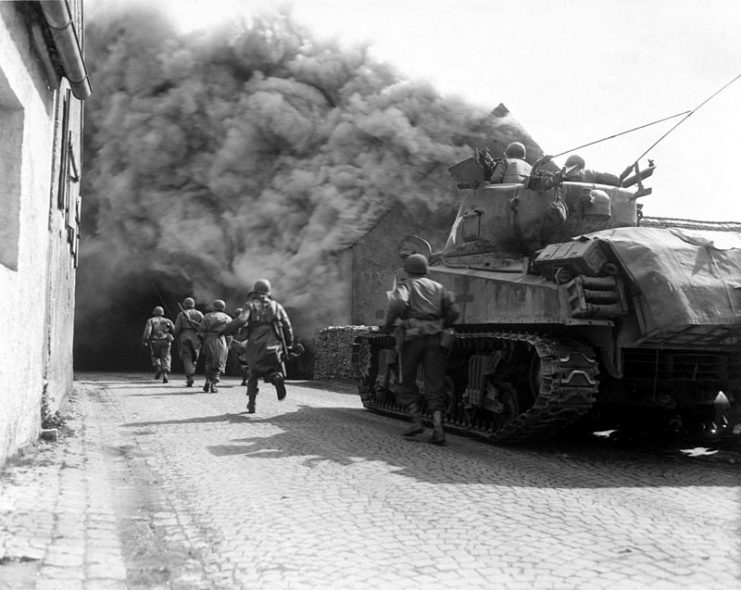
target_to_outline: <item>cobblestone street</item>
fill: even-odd
[[[256,414],[246,414],[244,390],[235,378],[227,378],[216,395],[185,387],[179,375],[165,386],[144,375],[77,375],[76,391],[68,407],[70,433],[55,443],[43,443],[10,462],[0,478],[0,587],[13,589],[206,588],[284,589],[547,588],[740,588],[741,484],[738,464],[700,462],[693,459],[617,448],[556,443],[525,447],[498,447],[451,435],[446,447],[406,441],[398,435],[404,423],[366,411],[350,386],[323,388],[312,382],[289,383],[287,400],[279,403],[271,386],[261,385]]]

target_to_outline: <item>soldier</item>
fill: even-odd
[[[395,324],[399,333],[400,346],[401,382],[398,391],[402,403],[406,405],[412,419],[412,426],[401,434],[408,438],[424,432],[419,403],[420,393],[416,385],[417,367],[422,364],[424,375],[424,394],[433,418],[433,430],[429,442],[439,445],[446,444],[442,418],[445,396],[446,353],[441,344],[442,333],[457,320],[459,313],[452,296],[441,284],[427,277],[428,271],[427,259],[422,254],[412,254],[405,259],[403,267],[409,278],[400,283],[390,297],[383,329],[389,332]]]
[[[521,142],[514,142],[507,145],[504,158],[498,161],[492,172],[490,183],[522,183],[530,176],[532,169],[531,165],[525,161],[526,153],[526,148]]]
[[[603,184],[615,186],[620,186],[620,179],[616,175],[597,171],[585,168],[585,160],[577,154],[573,154],[567,158],[563,172],[563,180],[569,181],[580,182]]]
[[[174,339],[174,323],[169,319],[164,317],[164,309],[160,306],[156,306],[153,311],[153,316],[147,320],[142,337],[142,347],[149,347],[152,365],[155,369],[154,379],[162,378],[162,383],[168,383],[168,375],[171,365],[171,355],[170,353],[171,343]]]
[[[286,397],[284,360],[288,349],[293,343],[293,331],[289,318],[282,305],[271,298],[271,286],[268,280],[262,279],[256,281],[239,317],[232,321],[223,333],[233,333],[243,326],[247,339],[246,356],[249,373],[247,381],[248,413],[255,413],[255,402],[258,391],[258,379],[263,376],[265,382],[272,383],[276,390],[278,400],[282,400]]]
[[[202,391],[214,393],[218,391],[216,385],[219,381],[219,377],[225,369],[228,351],[228,344],[222,332],[223,328],[231,321],[231,317],[225,313],[226,306],[224,300],[216,299],[211,306],[212,310],[204,316],[198,331],[203,343],[202,347],[204,358],[205,383]]]
[[[174,335],[178,342],[179,356],[183,363],[187,388],[192,386],[202,342],[198,336],[198,330],[202,321],[204,316],[199,310],[195,309],[195,302],[193,298],[187,297],[183,301],[180,313],[178,315],[175,322]]]

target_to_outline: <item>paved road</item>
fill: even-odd
[[[0,479],[0,587],[45,589],[150,588],[380,589],[453,588],[740,588],[741,481],[738,464],[706,463],[674,456],[596,445],[561,442],[523,448],[495,447],[451,435],[445,448],[399,438],[403,423],[365,411],[351,389],[334,386],[329,390],[308,382],[289,384],[288,399],[278,402],[271,386],[263,386],[255,415],[244,414],[244,390],[231,378],[217,395],[183,387],[179,379],[165,386],[142,375],[79,375],[70,423],[77,432],[34,458],[12,465]]]

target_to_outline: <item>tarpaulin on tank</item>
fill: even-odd
[[[670,332],[689,326],[731,326],[741,321],[741,235],[732,232],[704,231],[642,227],[632,227],[603,231],[589,236],[607,242],[640,292],[640,314],[645,333]]]

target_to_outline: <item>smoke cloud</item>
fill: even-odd
[[[338,253],[361,237],[381,214],[397,203],[412,211],[452,217],[458,203],[446,168],[472,154],[471,146],[507,142],[514,129],[505,119],[496,119],[459,101],[443,98],[428,84],[405,80],[388,65],[371,60],[366,48],[340,49],[334,42],[318,40],[285,13],[264,16],[210,33],[179,35],[154,9],[139,8],[99,17],[88,24],[86,53],[94,94],[86,103],[83,191],[83,236],[77,286],[76,368],[115,368],[137,340],[152,306],[165,302],[174,316],[175,302],[192,293],[200,303],[223,297],[231,310],[241,304],[254,281],[262,276],[272,281],[276,297],[288,308],[301,341],[311,341],[320,328],[336,323],[338,304],[347,296],[341,289]]]

